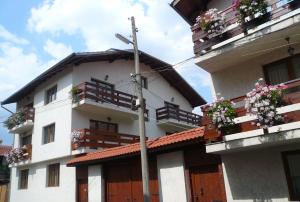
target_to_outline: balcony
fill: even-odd
[[[163,128],[167,131],[181,131],[193,128],[200,126],[201,120],[201,116],[187,111],[182,110],[178,108],[175,108],[168,106],[167,106],[157,109],[156,110],[156,114],[157,124]]]
[[[92,151],[92,150],[101,148],[102,149],[115,147],[134,143],[139,142],[139,136],[126,134],[112,132],[104,131],[99,131],[87,129],[80,129],[78,130],[74,130],[72,133],[72,150],[73,150],[72,154],[86,153],[87,152]]]
[[[204,115],[202,123],[205,128],[205,138],[209,144],[206,147],[208,153],[221,153],[227,151],[235,151],[233,150],[253,147],[257,147],[265,145],[272,145],[283,144],[289,142],[293,142],[300,141],[300,87],[300,79],[296,79],[285,83],[289,87],[284,92],[284,106],[277,108],[277,113],[285,116],[285,120],[282,124],[273,126],[266,129],[261,129],[251,123],[258,118],[252,115],[247,115],[244,107],[236,108],[237,117],[234,119],[235,125],[234,129],[228,134],[224,135],[217,131],[207,113],[207,107],[202,108]],[[240,105],[242,105],[246,96],[230,99]]]
[[[20,148],[15,148],[11,150],[10,151],[7,156],[7,160],[10,165],[10,167],[24,164],[28,163],[31,160],[32,156],[32,144],[27,144]]]
[[[84,82],[76,87],[76,92],[73,96],[73,108],[76,109],[92,113],[104,113],[108,116],[114,116],[123,117],[128,119],[128,116],[134,119],[138,119],[138,114],[136,102],[137,97],[120,91],[107,88],[101,86],[95,83],[88,82]],[[148,111],[146,110],[145,117],[149,116],[148,115]]]
[[[9,117],[4,123],[5,126],[9,129],[10,133],[23,133],[32,129],[34,122],[34,108],[31,108],[27,107],[18,111]]]
[[[197,23],[191,27],[193,33],[192,37],[194,44],[194,53],[200,57],[195,60],[199,65],[208,66],[211,61],[204,61],[218,55],[227,53],[229,58],[229,54],[230,52],[247,43],[252,44],[251,47],[247,47],[247,50],[255,51],[253,45],[253,43],[269,42],[271,47],[274,46],[273,41],[277,36],[266,36],[267,34],[279,31],[283,33],[280,35],[288,36],[295,33],[299,33],[300,30],[290,25],[296,24],[299,20],[299,15],[300,2],[297,0],[277,0],[267,7],[267,13],[262,16],[258,13],[251,18],[247,17],[240,22],[238,18],[237,11],[234,5],[220,12],[219,13],[224,15],[225,27],[221,34],[209,34],[203,31]],[[292,28],[285,34],[284,29],[290,27]],[[258,39],[264,36],[264,41],[258,42]],[[230,56],[237,56],[236,53],[231,55]],[[258,49],[262,47],[257,44]],[[265,44],[263,47],[268,48]],[[237,50],[241,52],[241,49]]]

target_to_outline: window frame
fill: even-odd
[[[296,55],[286,57],[286,58],[281,59],[267,64],[263,65],[263,73],[265,78],[266,84],[270,85],[270,78],[268,72],[268,67],[272,66],[277,64],[284,63],[287,65],[287,68],[289,80],[293,80],[298,78],[296,78],[296,73],[294,72],[292,60],[295,57],[300,57],[300,54],[294,54]]]
[[[46,184],[46,187],[59,187],[60,185],[60,163],[52,163],[54,164],[48,164],[47,167]],[[49,170],[54,168],[55,167],[59,169],[57,169],[58,173],[57,175],[58,175],[57,183],[56,181],[52,184],[50,184],[51,180],[50,181],[50,176],[51,172],[53,174],[54,171],[51,171]]]
[[[295,150],[293,151],[286,151],[281,153],[282,157],[283,165],[285,174],[288,187],[289,196],[289,200],[292,201],[298,201],[300,200],[300,196],[299,198],[295,197],[295,194],[292,187],[292,180],[289,166],[287,157],[288,155],[292,155],[299,154],[300,156],[300,150]]]
[[[141,76],[141,84],[142,88],[147,89],[148,89],[148,78],[143,76]]]
[[[43,137],[42,135],[43,139],[42,137],[42,143],[43,145],[51,143],[55,141],[55,134],[56,124],[54,123],[50,123],[52,124],[49,124],[43,127],[43,132],[42,130]],[[53,137],[53,141],[46,142],[46,129],[50,127],[53,126],[54,128]],[[47,139],[49,139],[48,137]]]
[[[103,132],[112,132],[110,131],[109,130],[110,126],[113,126],[115,129],[114,133],[118,133],[118,124],[116,123],[114,123],[102,121],[90,119],[90,130],[100,131],[99,128],[99,124],[98,126],[99,122],[101,124],[106,124],[106,130],[103,130]],[[93,123],[94,122],[97,126],[96,128],[98,129],[92,129],[91,127],[91,123]]]
[[[28,145],[28,144],[24,144],[24,139],[29,138],[30,138],[30,143],[29,144],[32,144],[32,134],[25,134],[21,136],[20,137],[20,145],[23,146]]]
[[[57,98],[57,84],[49,88],[45,91],[45,99],[44,101],[45,105],[49,104],[56,100]],[[49,92],[54,90],[55,89],[54,93],[52,92],[53,94],[50,96],[50,94]],[[54,95],[54,100],[52,97]],[[51,97],[51,101],[50,98],[50,97]]]
[[[19,176],[18,189],[20,190],[24,190],[28,189],[28,183],[29,173],[29,169],[27,168],[28,169],[23,169],[19,170]],[[25,176],[26,182],[27,183],[23,183],[24,178],[23,178],[24,176],[23,175],[24,173],[22,172],[26,172],[26,178]],[[24,185],[26,186],[23,186]]]

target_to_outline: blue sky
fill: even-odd
[[[138,36],[140,49],[169,63],[173,64],[193,56],[190,26],[168,5],[171,0],[111,0],[109,4],[104,0],[13,0],[1,0],[0,5],[0,100],[4,99],[30,81],[35,77],[72,52],[91,51],[100,51],[112,48],[130,48],[115,39],[114,34],[118,32],[129,37],[130,33],[130,23],[127,18],[134,15],[139,29]],[[210,84],[209,75],[191,62],[175,68],[206,100],[211,101]],[[12,136],[0,125],[0,138],[7,144],[12,144]],[[0,108],[0,122],[3,122],[8,117],[9,113]],[[8,105],[9,109],[14,109],[14,105]]]

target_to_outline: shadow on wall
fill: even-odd
[[[281,157],[280,152],[273,149],[269,149],[268,151],[264,150],[260,150],[244,152],[240,152],[232,154],[227,154],[222,156],[223,164],[224,162],[225,172],[228,182],[227,186],[227,191],[232,194],[227,194],[227,197],[232,197],[231,201],[232,200],[249,200],[255,202],[270,202],[274,201],[287,200],[288,196],[288,191]]]

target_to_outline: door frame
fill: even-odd
[[[223,170],[222,165],[221,157],[220,155],[212,154],[207,154],[205,151],[205,145],[200,144],[202,145],[197,144],[196,146],[192,147],[187,147],[184,151],[184,170],[186,189],[187,200],[188,202],[192,202],[192,191],[190,175],[190,168],[194,167],[198,167],[210,165],[217,165],[218,169],[219,177],[220,181],[223,185],[221,191],[221,195],[223,202],[227,202],[226,192],[225,187]]]

